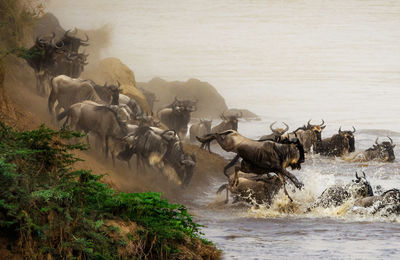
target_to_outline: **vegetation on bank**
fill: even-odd
[[[115,191],[99,181],[101,177],[84,170],[73,170],[72,165],[79,160],[70,152],[75,149],[85,149],[83,144],[69,144],[64,141],[77,136],[78,134],[66,131],[54,131],[43,126],[36,130],[18,132],[1,123],[0,128],[0,209],[0,230],[3,237],[13,238],[18,247],[19,253],[28,258],[67,258],[90,259],[141,258],[156,259],[198,257],[203,253],[205,258],[218,258],[219,252],[206,240],[202,239],[199,225],[195,223],[185,207],[178,204],[171,204],[158,193],[124,193]],[[198,255],[189,255],[190,248],[198,250],[202,246],[204,250],[197,251]],[[183,251],[181,245],[185,245]]]

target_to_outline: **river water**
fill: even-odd
[[[146,81],[156,76],[169,80],[184,80],[195,78],[209,82],[226,98],[228,106],[248,109],[261,116],[262,121],[240,121],[239,132],[253,139],[268,132],[268,124],[273,121],[285,121],[293,129],[304,124],[311,118],[317,123],[322,117],[327,125],[322,137],[331,136],[341,126],[346,129],[356,126],[356,150],[362,150],[371,146],[376,138],[390,135],[396,143],[400,144],[400,0],[292,0],[288,1],[268,0],[225,0],[217,1],[175,0],[163,1],[147,0],[139,1],[79,0],[59,1],[53,0],[48,3],[48,10],[54,12],[66,28],[78,27],[89,29],[112,24],[112,45],[103,52],[103,57],[116,56],[133,69],[137,81]],[[271,208],[243,208],[232,205],[220,205],[221,198],[214,195],[221,182],[216,180],[213,186],[207,187],[190,206],[200,222],[206,225],[205,234],[223,250],[225,259],[400,259],[400,226],[398,218],[363,215],[352,212],[350,205],[304,214],[303,209],[329,185],[351,181],[356,171],[364,170],[373,187],[380,185],[385,189],[400,187],[399,159],[390,164],[379,163],[359,164],[310,155],[301,170],[292,172],[306,184],[304,191],[294,193],[295,208],[290,210],[284,196],[280,196]],[[399,147],[394,152],[399,155]]]

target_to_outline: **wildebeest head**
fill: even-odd
[[[183,187],[187,186],[190,182],[192,178],[194,171],[196,163],[196,158],[195,154],[190,155],[185,153],[184,152],[181,156],[180,164],[181,168],[181,170],[177,172],[179,176],[182,181],[182,187]]]
[[[196,107],[197,100],[192,101],[190,100],[179,100],[176,96],[175,99],[171,106],[172,106],[173,111],[177,113],[189,112],[193,112],[197,110],[197,105]]]
[[[65,48],[66,48],[73,52],[78,52],[79,47],[82,46],[88,46],[89,37],[85,33],[86,38],[85,40],[81,39],[76,36],[77,32],[77,31],[76,27],[71,33],[71,30],[67,30],[64,34],[62,39],[64,47]]]
[[[273,135],[278,137],[282,135],[289,130],[289,126],[284,122],[282,122],[285,126],[284,130],[283,128],[273,128],[273,127],[276,122],[275,120],[270,126],[271,132],[272,130]]]
[[[349,147],[348,152],[350,152],[350,153],[355,151],[355,141],[354,134],[356,131],[356,130],[353,125],[353,131],[342,131],[340,126],[338,133],[340,135],[347,139],[349,143]]]
[[[363,174],[363,176],[359,177],[357,171],[355,175],[356,179],[351,181],[353,182],[350,184],[350,188],[353,195],[359,197],[363,197],[372,196],[374,195],[373,192],[372,188],[369,182],[366,178],[366,176],[364,172],[362,172]]]
[[[220,116],[220,117],[226,125],[230,124],[231,126],[230,128],[233,130],[237,131],[238,130],[238,126],[239,118],[240,118],[244,115],[243,114],[242,112],[234,114],[226,115],[223,112]]]
[[[394,145],[393,144],[393,140],[389,137],[388,137],[390,141],[391,142],[385,141],[381,143],[378,143],[378,138],[376,138],[375,145],[373,145],[373,147],[367,150],[377,150],[379,153],[379,159],[383,160],[381,161],[393,162],[395,159],[395,157],[393,149],[396,146]]]
[[[324,126],[324,121],[322,118],[322,123],[319,125],[310,124],[311,120],[308,121],[306,129],[308,129],[312,131],[315,135],[318,141],[321,141],[321,133],[326,126],[325,124]]]

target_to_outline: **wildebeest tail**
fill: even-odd
[[[68,115],[69,115],[69,113],[70,109],[66,109],[68,110],[65,110],[58,115],[57,118],[58,121],[62,120],[62,119]]]
[[[204,135],[203,137],[196,136],[196,138],[199,142],[204,143],[210,142],[216,139],[216,138],[215,134],[206,134],[208,135]]]
[[[221,185],[217,191],[217,194],[220,194],[223,190],[228,188],[228,184],[225,184]]]

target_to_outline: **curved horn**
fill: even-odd
[[[52,38],[51,43],[51,44],[54,48],[59,49],[63,47],[64,46],[64,42],[63,41],[59,41],[61,42],[61,46],[58,46],[56,42],[55,43],[55,38]]]
[[[375,141],[375,144],[378,145],[378,138],[380,137],[377,137]]]
[[[364,179],[365,177],[366,179],[366,175],[364,171],[362,171]]]
[[[88,42],[89,40],[89,38],[87,34],[85,33],[86,40],[82,40],[81,38],[80,42]]]
[[[353,126],[352,125],[353,131],[352,133],[355,133],[356,131],[355,127]]]
[[[324,124],[324,120],[322,119],[321,118],[322,122],[320,125],[321,126],[325,125]]]
[[[270,130],[273,132],[275,132],[274,128],[273,130],[273,125],[277,122],[275,121],[271,124],[270,125]]]
[[[387,137],[390,141],[393,146],[393,141],[388,135]]]
[[[282,122],[286,127],[284,131],[285,132],[287,132],[289,130],[289,126],[284,122]]]
[[[118,88],[121,86],[120,82],[117,80]]]
[[[359,178],[357,171],[355,175],[357,179],[360,179],[360,176]]]
[[[307,123],[307,128],[311,127],[311,123],[310,125],[311,120],[311,118]]]
[[[68,30],[64,33],[64,37],[70,37],[69,34],[70,30]]]
[[[342,133],[341,129],[341,125],[338,131],[339,135],[340,134]]]

